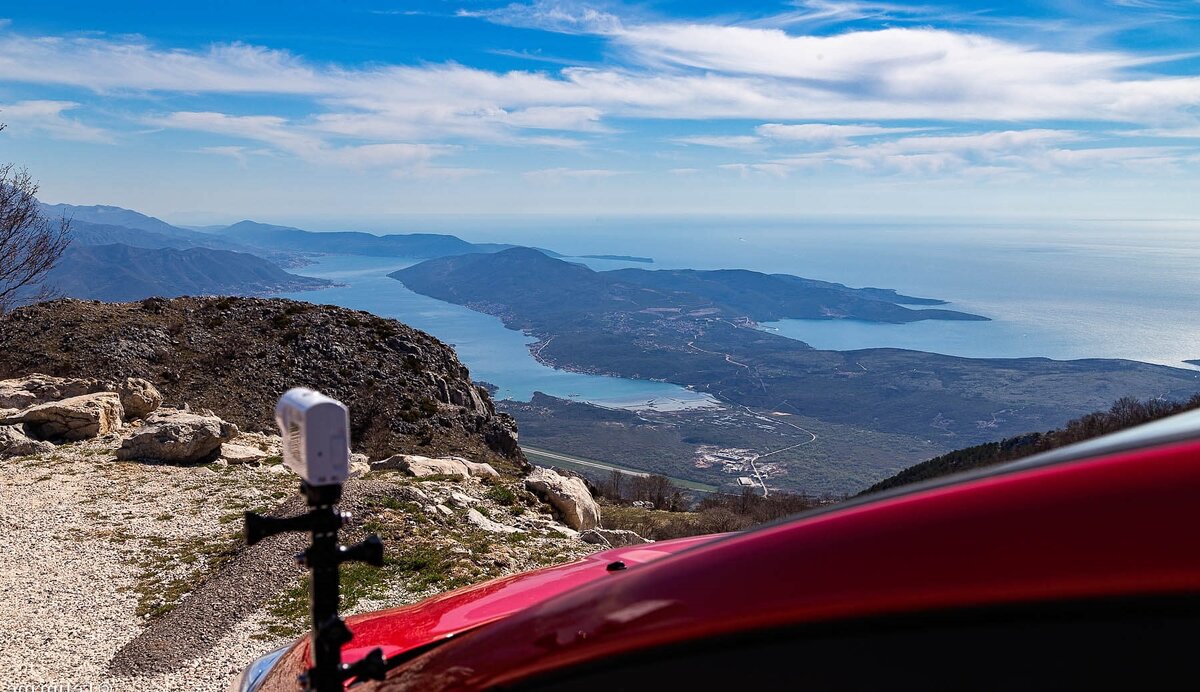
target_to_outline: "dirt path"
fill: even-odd
[[[115,438],[62,446],[46,455],[0,461],[0,618],[9,625],[0,628],[0,669],[8,682],[56,689],[221,691],[253,659],[294,639],[272,633],[303,626],[303,609],[282,617],[270,608],[298,585],[301,573],[291,558],[305,540],[299,536],[273,538],[247,549],[239,540],[244,510],[293,514],[304,509],[296,493],[297,479],[276,462],[260,466],[217,463],[197,466],[167,466],[114,460]],[[418,481],[382,471],[348,483],[340,509],[371,520],[395,549],[423,545],[455,558],[437,566],[451,576],[476,581],[579,557],[597,548],[561,533],[546,508],[509,508],[486,498],[489,487],[478,482]],[[408,590],[406,581],[380,581],[380,591],[346,607],[344,614],[394,607],[431,595],[437,589]],[[467,507],[474,507],[527,533],[519,544],[496,540],[469,521]],[[268,448],[279,442],[250,434],[236,442]]]
[[[108,667],[111,658],[145,629],[151,611],[171,604],[205,567],[217,546],[227,546],[238,527],[228,519],[238,505],[250,507],[279,502],[270,495],[281,492],[286,478],[267,469],[161,466],[114,461],[111,441],[70,445],[48,456],[0,460],[0,534],[6,537],[0,552],[0,618],[17,625],[0,628],[0,668],[11,682],[100,687],[106,684],[113,690],[222,690],[245,663],[281,642],[251,638],[249,631],[223,631],[208,648],[196,648],[197,658],[167,672],[131,679]]]

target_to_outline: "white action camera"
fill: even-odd
[[[283,463],[311,486],[341,485],[345,483],[349,474],[349,423],[348,408],[338,401],[308,388],[293,388],[286,392],[277,403],[275,415],[283,440]]]

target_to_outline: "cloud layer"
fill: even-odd
[[[1124,50],[1056,48],[935,24],[815,31],[831,22],[886,17],[937,17],[932,8],[881,3],[810,1],[783,15],[740,21],[658,19],[563,2],[542,2],[459,12],[461,22],[489,22],[600,40],[609,52],[601,65],[503,71],[455,63],[346,65],[318,62],[282,49],[239,42],[184,50],[145,39],[109,35],[37,36],[0,24],[0,84],[73,91],[91,98],[18,100],[0,107],[0,118],[25,131],[63,140],[112,144],[150,129],[199,133],[213,138],[194,150],[227,155],[244,163],[255,154],[282,155],[315,165],[358,169],[385,168],[403,175],[475,176],[488,167],[471,158],[486,149],[518,149],[534,160],[527,179],[595,179],[624,168],[610,165],[558,165],[564,152],[599,152],[655,142],[666,161],[660,171],[731,171],[784,176],[826,165],[861,172],[939,175],[954,171],[1042,173],[1089,166],[1190,166],[1196,162],[1195,133],[1200,131],[1200,75],[1155,70],[1176,57]],[[89,122],[102,103],[130,104],[104,128]],[[175,101],[205,97],[227,99],[227,109],[172,108]],[[710,153],[681,167],[675,158],[692,151]]]

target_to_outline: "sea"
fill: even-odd
[[[687,217],[621,218],[537,217],[437,217],[377,221],[373,232],[447,232],[475,242],[504,242],[544,247],[569,255],[624,255],[653,257],[654,264],[577,258],[594,269],[735,268],[796,275],[859,287],[893,288],[905,295],[946,300],[945,308],[988,316],[989,322],[922,321],[898,325],[845,320],[786,320],[761,324],[760,328],[824,349],[903,348],[974,358],[1046,357],[1056,359],[1121,358],[1200,370],[1186,360],[1200,359],[1200,223],[1189,220],[1037,220],[977,222],[939,219],[899,222],[884,220]],[[413,293],[385,275],[417,260],[330,255],[296,273],[329,278],[344,286],[288,297],[360,309],[402,320],[453,345],[476,379],[497,385],[498,397],[527,401],[534,391],[615,407],[677,409],[715,405],[710,396],[670,384],[565,372],[541,365],[528,353],[532,337],[504,328],[499,319]]]

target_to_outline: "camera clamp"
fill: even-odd
[[[281,533],[306,531],[311,533],[311,545],[296,556],[298,565],[311,570],[311,656],[314,666],[300,676],[305,692],[343,692],[345,682],[348,678],[383,680],[386,673],[386,665],[381,648],[373,649],[366,657],[351,665],[341,664],[341,647],[354,637],[338,614],[339,598],[339,566],[342,562],[359,561],[378,567],[383,566],[383,543],[374,533],[353,546],[341,546],[338,542],[338,531],[350,517],[333,508],[341,499],[343,485],[313,485],[301,480],[301,490],[310,509],[306,514],[285,518],[269,517],[249,512],[245,513],[245,536],[247,545],[252,545],[270,536]]]

